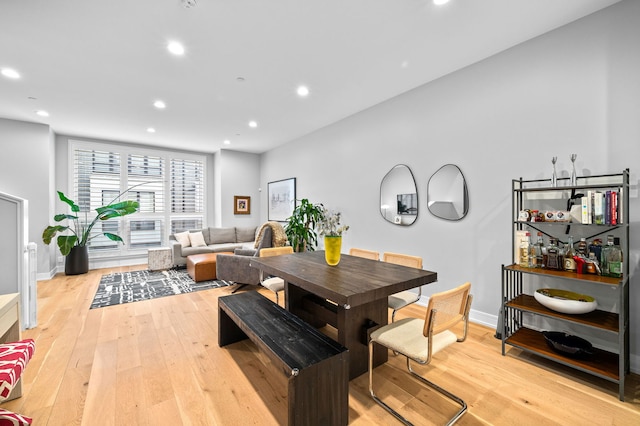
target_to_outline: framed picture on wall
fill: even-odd
[[[250,197],[248,196],[234,196],[234,214],[250,214]]]
[[[295,207],[296,199],[296,177],[272,182],[268,182],[268,221],[286,221],[292,214]]]

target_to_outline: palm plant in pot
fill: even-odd
[[[107,205],[96,208],[97,215],[92,220],[88,221],[88,212],[84,212],[84,221],[79,217],[80,207],[72,200],[67,197],[61,191],[57,191],[59,198],[70,207],[72,214],[57,214],[53,217],[55,222],[60,222],[66,220],[70,221],[70,225],[61,225],[47,226],[43,232],[42,237],[44,243],[48,245],[57,234],[57,244],[62,255],[66,256],[65,263],[65,274],[70,275],[82,274],[88,272],[88,243],[98,235],[91,236],[91,231],[98,221],[102,221],[131,214],[137,212],[139,208],[139,202],[130,200],[118,201],[122,195],[131,189],[131,187],[117,196]],[[107,232],[100,233],[112,241],[124,243],[121,237],[115,234]],[[69,230],[71,234],[61,235]]]

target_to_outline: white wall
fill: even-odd
[[[215,199],[219,210],[220,225],[227,227],[234,226],[259,226],[260,214],[260,206],[259,199],[260,193],[258,184],[260,173],[260,157],[255,154],[226,150],[222,150],[216,155],[220,160],[217,164],[216,175],[220,180],[220,184],[216,186],[219,190],[220,197]],[[250,196],[250,214],[234,215],[234,196]]]
[[[506,51],[287,144],[262,155],[260,183],[291,177],[297,177],[297,196],[342,211],[345,223],[351,226],[344,239],[343,253],[353,246],[383,251],[395,251],[423,256],[425,269],[438,271],[438,283],[425,287],[426,295],[468,281],[472,282],[474,295],[473,316],[477,321],[495,326],[500,305],[500,266],[511,262],[511,179],[522,177],[529,179],[551,177],[551,156],[558,156],[557,170],[566,176],[571,167],[569,155],[576,152],[578,175],[616,173],[629,166],[632,172],[631,215],[631,271],[637,270],[640,256],[640,206],[637,189],[640,152],[640,48],[640,1],[626,1]],[[467,179],[470,195],[470,214],[461,222],[448,222],[429,215],[426,206],[426,187],[430,175],[445,163],[458,164]],[[379,213],[379,187],[382,177],[397,163],[407,164],[414,172],[418,186],[420,216],[412,227],[401,227],[385,222]],[[631,326],[632,365],[639,366],[640,336],[637,327]],[[631,281],[631,307],[640,307],[638,273]],[[631,308],[631,325],[640,324],[638,308]],[[261,198],[263,220],[266,215],[266,195],[263,191]]]
[[[47,273],[55,267],[55,260],[49,254],[48,247],[43,244],[41,236],[51,217],[49,208],[52,197],[49,187],[53,164],[53,136],[48,125],[20,121],[10,120],[0,118],[0,144],[3,148],[0,164],[0,191],[29,200],[29,240],[38,244],[38,273]]]

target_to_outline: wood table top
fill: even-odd
[[[330,266],[326,264],[324,251],[315,251],[261,258],[253,258],[250,262],[251,266],[260,269],[269,274],[280,277],[288,282],[315,294],[344,306],[356,306],[384,298],[392,294],[437,281],[437,272],[414,268],[342,254],[340,262],[337,266]]]

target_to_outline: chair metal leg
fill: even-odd
[[[451,418],[447,424],[447,426],[452,425],[465,413],[467,409],[467,405],[462,399],[443,388],[428,380],[414,371],[411,367],[410,363],[411,359],[407,356],[407,368],[410,373],[424,383],[438,392],[442,394],[460,405],[461,409]]]
[[[415,372],[411,367],[410,361],[411,359],[407,356],[407,367],[409,372],[415,377],[428,386],[457,403],[462,407],[447,423],[447,426],[452,425],[467,411],[467,404],[460,398],[423,377]],[[381,406],[405,425],[411,425],[413,424],[398,412],[393,409],[375,395],[373,388],[373,356],[374,342],[370,340],[369,345],[369,392],[373,399]]]
[[[369,372],[369,390],[370,394],[374,400],[378,404],[404,424],[409,426],[413,426],[413,424],[396,411],[389,406],[375,395],[373,388],[373,348],[374,342],[370,340],[369,345],[369,364],[368,368]]]

